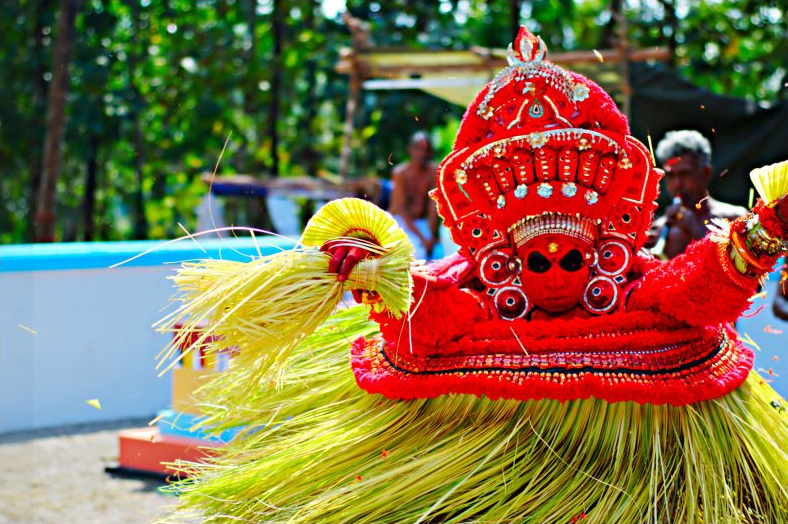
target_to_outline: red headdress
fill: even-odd
[[[522,27],[508,52],[509,65],[479,93],[465,114],[453,148],[439,168],[435,196],[440,214],[463,255],[477,265],[479,276],[496,305],[504,295],[507,302],[517,301],[517,307],[498,308],[504,318],[519,318],[528,311],[528,300],[519,290],[513,257],[516,247],[541,233],[564,233],[595,245],[599,256],[582,301],[587,310],[598,315],[612,310],[636,252],[644,245],[655,204],[661,172],[653,167],[650,155],[642,143],[630,136],[626,119],[603,89],[587,78],[565,70],[546,60],[546,48],[543,41]]]

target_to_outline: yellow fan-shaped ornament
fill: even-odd
[[[411,245],[407,235],[399,226],[393,217],[376,206],[364,200],[353,198],[344,198],[329,202],[324,206],[310,219],[303,233],[301,241],[305,246],[320,247],[326,242],[344,236],[373,237],[377,243],[385,249],[391,248],[399,245]]]
[[[765,203],[770,204],[780,199],[788,194],[788,161],[781,162],[758,168],[751,171],[750,176],[756,190],[760,197]]]
[[[412,283],[410,266],[413,256],[413,245],[391,215],[367,201],[348,198],[331,202],[318,211],[306,226],[301,243],[304,247],[258,258],[246,263],[220,260],[205,260],[195,263],[185,263],[173,278],[179,291],[178,309],[157,324],[159,330],[175,332],[174,340],[163,353],[162,360],[175,363],[182,347],[187,347],[187,352],[207,344],[209,352],[234,351],[236,365],[250,366],[257,381],[267,381],[276,379],[292,349],[330,316],[339,304],[345,291],[355,289],[376,291],[381,299],[380,305],[397,317],[406,312],[410,304]],[[328,273],[330,256],[316,249],[330,240],[342,245],[362,247],[375,254],[374,258],[364,259],[357,264],[345,282],[338,282],[336,273]]]

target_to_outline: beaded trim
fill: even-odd
[[[509,230],[513,235],[513,240],[518,248],[535,237],[545,234],[560,234],[569,236],[585,242],[593,246],[595,242],[598,232],[595,221],[585,218],[556,214],[548,214],[532,217],[527,217],[512,225]]]
[[[638,365],[631,365],[632,359],[617,358],[614,352],[602,352],[598,353],[582,351],[558,352],[547,354],[519,355],[503,354],[468,356],[457,359],[451,357],[415,358],[412,362],[400,356],[393,358],[388,354],[389,344],[382,338],[377,341],[377,350],[389,366],[404,373],[423,374],[469,373],[473,372],[556,373],[571,375],[590,373],[620,374],[627,378],[633,375],[650,376],[681,375],[685,372],[702,366],[713,359],[732,343],[723,330],[715,341],[702,339],[682,344],[653,349],[633,348],[620,354],[650,355],[665,366],[650,366],[646,363]],[[684,360],[677,356],[689,350],[696,353],[690,358]],[[549,359],[544,357],[552,357],[557,361],[545,366]],[[420,360],[422,365],[413,365]],[[563,363],[559,364],[559,358]]]
[[[576,149],[581,150],[589,149],[592,145],[596,148],[613,154],[620,158],[621,167],[631,167],[632,163],[627,156],[627,151],[618,143],[610,137],[599,132],[582,128],[568,128],[549,130],[502,138],[478,148],[470,154],[462,161],[460,169],[467,171],[472,170],[480,160],[491,155],[500,156],[505,156],[508,148],[523,147],[527,144],[530,149],[538,149],[549,142],[555,141],[564,142],[568,144],[574,141],[578,143],[585,138],[585,143]]]
[[[577,342],[584,345],[577,348],[546,352],[536,350],[525,340],[525,344],[492,340],[480,341],[468,340],[463,343],[471,348],[482,342],[491,349],[496,346],[500,352],[483,354],[460,354],[441,356],[418,356],[408,351],[396,351],[396,346],[379,336],[358,339],[351,350],[353,372],[360,387],[366,391],[397,399],[428,398],[450,393],[484,395],[492,399],[503,398],[518,400],[543,399],[569,400],[591,396],[610,401],[631,401],[647,403],[683,405],[717,397],[733,390],[745,379],[752,364],[752,352],[736,340],[735,333],[726,328],[718,328],[671,345],[644,347],[635,343],[616,350],[594,350],[592,341],[579,337]]]

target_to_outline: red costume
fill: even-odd
[[[448,393],[469,393],[493,398],[567,400],[592,397],[606,400],[681,405],[718,397],[740,386],[753,366],[753,352],[739,341],[730,324],[739,316],[776,257],[766,255],[743,275],[733,266],[727,235],[709,236],[691,246],[686,253],[668,262],[658,261],[642,248],[652,218],[661,170],[655,168],[646,147],[628,134],[628,123],[605,92],[590,80],[547,63],[543,41],[522,29],[509,56],[512,66],[492,81],[468,108],[451,154],[440,164],[435,201],[460,250],[458,255],[414,271],[414,302],[410,315],[397,320],[385,311],[372,314],[381,327],[381,336],[355,342],[352,369],[362,389],[394,398],[432,397]],[[767,229],[779,238],[786,233],[775,219]]]

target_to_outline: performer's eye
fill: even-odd
[[[560,267],[569,272],[573,272],[578,270],[583,267],[584,262],[583,257],[581,253],[578,249],[572,249],[561,259],[559,263]]]
[[[533,272],[538,273],[543,273],[549,270],[551,266],[551,263],[545,256],[538,252],[534,251],[528,256],[527,263],[528,269]]]

